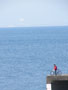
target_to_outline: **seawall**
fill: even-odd
[[[46,86],[47,90],[68,90],[68,75],[53,75],[51,76],[47,76],[46,79],[46,84],[47,82]]]

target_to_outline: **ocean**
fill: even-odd
[[[57,26],[59,27],[33,27],[9,28],[0,28],[0,90],[46,90],[46,76],[50,74],[50,73],[53,69],[53,64],[56,64],[59,70],[60,69],[63,75],[64,74],[68,74],[68,27],[64,27]]]

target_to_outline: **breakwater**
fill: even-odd
[[[47,89],[45,90],[68,90],[68,75],[54,75],[50,76],[47,76],[46,79],[46,84],[47,82],[46,87]]]

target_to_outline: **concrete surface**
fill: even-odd
[[[53,75],[51,76],[47,76],[46,80],[47,84],[47,90],[68,90],[68,75]]]

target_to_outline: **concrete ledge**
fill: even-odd
[[[46,79],[47,84],[50,84],[55,81],[68,81],[68,75],[49,75],[51,76],[47,76]]]

